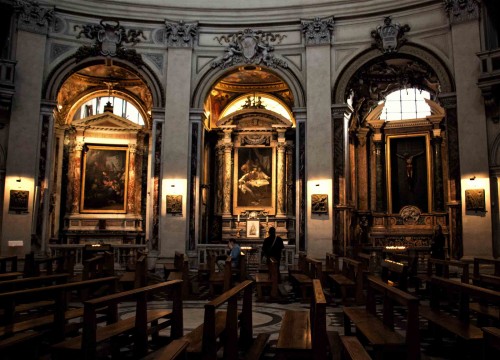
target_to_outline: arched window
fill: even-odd
[[[79,110],[77,110],[73,118],[75,120],[103,113],[105,105],[110,102],[113,107],[113,114],[127,119],[139,125],[145,125],[144,120],[138,109],[131,103],[121,98],[112,96],[111,97],[106,96],[102,97],[96,97],[88,101],[81,106]]]
[[[261,93],[253,93],[249,94],[246,94],[238,98],[226,107],[221,114],[220,119],[230,114],[243,109],[248,106],[248,102],[250,101],[250,108],[255,108],[261,106],[267,110],[274,112],[278,114],[291,121],[292,121],[292,116],[288,109],[277,99],[267,94]]]
[[[404,89],[393,92],[388,95],[385,100],[385,105],[379,120],[393,121],[397,120],[421,118],[431,115],[430,107],[425,101],[424,99],[430,99],[430,92],[424,91],[414,88],[407,89]]]

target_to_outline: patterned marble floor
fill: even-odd
[[[302,303],[295,299],[291,286],[285,281],[280,287],[280,292],[284,295],[282,301],[274,303],[259,302],[253,301],[253,312],[254,336],[259,333],[270,333],[269,345],[263,357],[265,359],[271,359],[275,357],[275,346],[277,341],[283,314],[287,309],[308,311],[309,307],[308,303]],[[476,354],[470,354],[458,351],[457,343],[451,338],[443,338],[439,345],[432,345],[431,338],[426,332],[427,324],[423,320],[421,326],[422,359],[426,360],[463,359],[482,358]],[[184,333],[189,332],[203,322],[204,305],[207,301],[207,294],[203,286],[200,290],[200,300],[184,300]],[[325,290],[326,296],[330,301],[327,307],[327,330],[336,331],[340,334],[344,334],[342,306],[338,300],[331,296],[328,290]],[[404,336],[405,322],[405,314],[404,309],[396,309],[396,327]],[[133,314],[134,308],[121,307],[122,316],[126,317]],[[164,301],[152,301],[151,308],[161,308],[166,306]],[[392,359],[401,359],[399,355]],[[380,309],[382,304],[377,304]]]

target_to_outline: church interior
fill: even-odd
[[[0,0],[0,199],[0,358],[63,359],[73,355],[85,359],[289,359],[449,359],[496,358],[500,353],[500,11],[494,0],[356,0],[269,0],[265,1],[193,0]]]

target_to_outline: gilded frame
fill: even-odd
[[[81,184],[81,194],[80,213],[126,213],[127,205],[128,174],[129,156],[128,147],[122,146],[86,145],[84,147],[82,183]]]
[[[275,215],[276,211],[275,205],[276,199],[276,147],[272,146],[260,147],[236,147],[234,155],[233,182],[233,209],[236,214],[250,210],[258,210],[266,212],[270,215]],[[254,167],[261,168],[263,173],[268,176],[267,180],[269,184],[254,187],[250,185],[245,189],[245,187],[249,182],[243,182],[244,175],[249,173]],[[248,166],[249,162],[253,164]],[[247,165],[247,169],[243,168]]]
[[[425,152],[427,179],[427,209],[421,209],[422,212],[432,212],[432,200],[433,196],[432,179],[432,165],[430,146],[430,137],[429,133],[411,133],[413,134],[395,135],[386,135],[386,177],[387,199],[387,209],[389,214],[393,214],[392,201],[392,187],[391,181],[392,177],[391,160],[391,141],[397,139],[407,138],[414,137],[423,137],[425,140]]]

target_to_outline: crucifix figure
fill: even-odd
[[[413,159],[423,154],[425,152],[423,151],[419,152],[419,153],[411,155],[410,154],[406,152],[403,154],[396,154],[397,156],[405,161],[406,167],[406,172],[408,184],[410,190],[412,189],[413,179]]]

